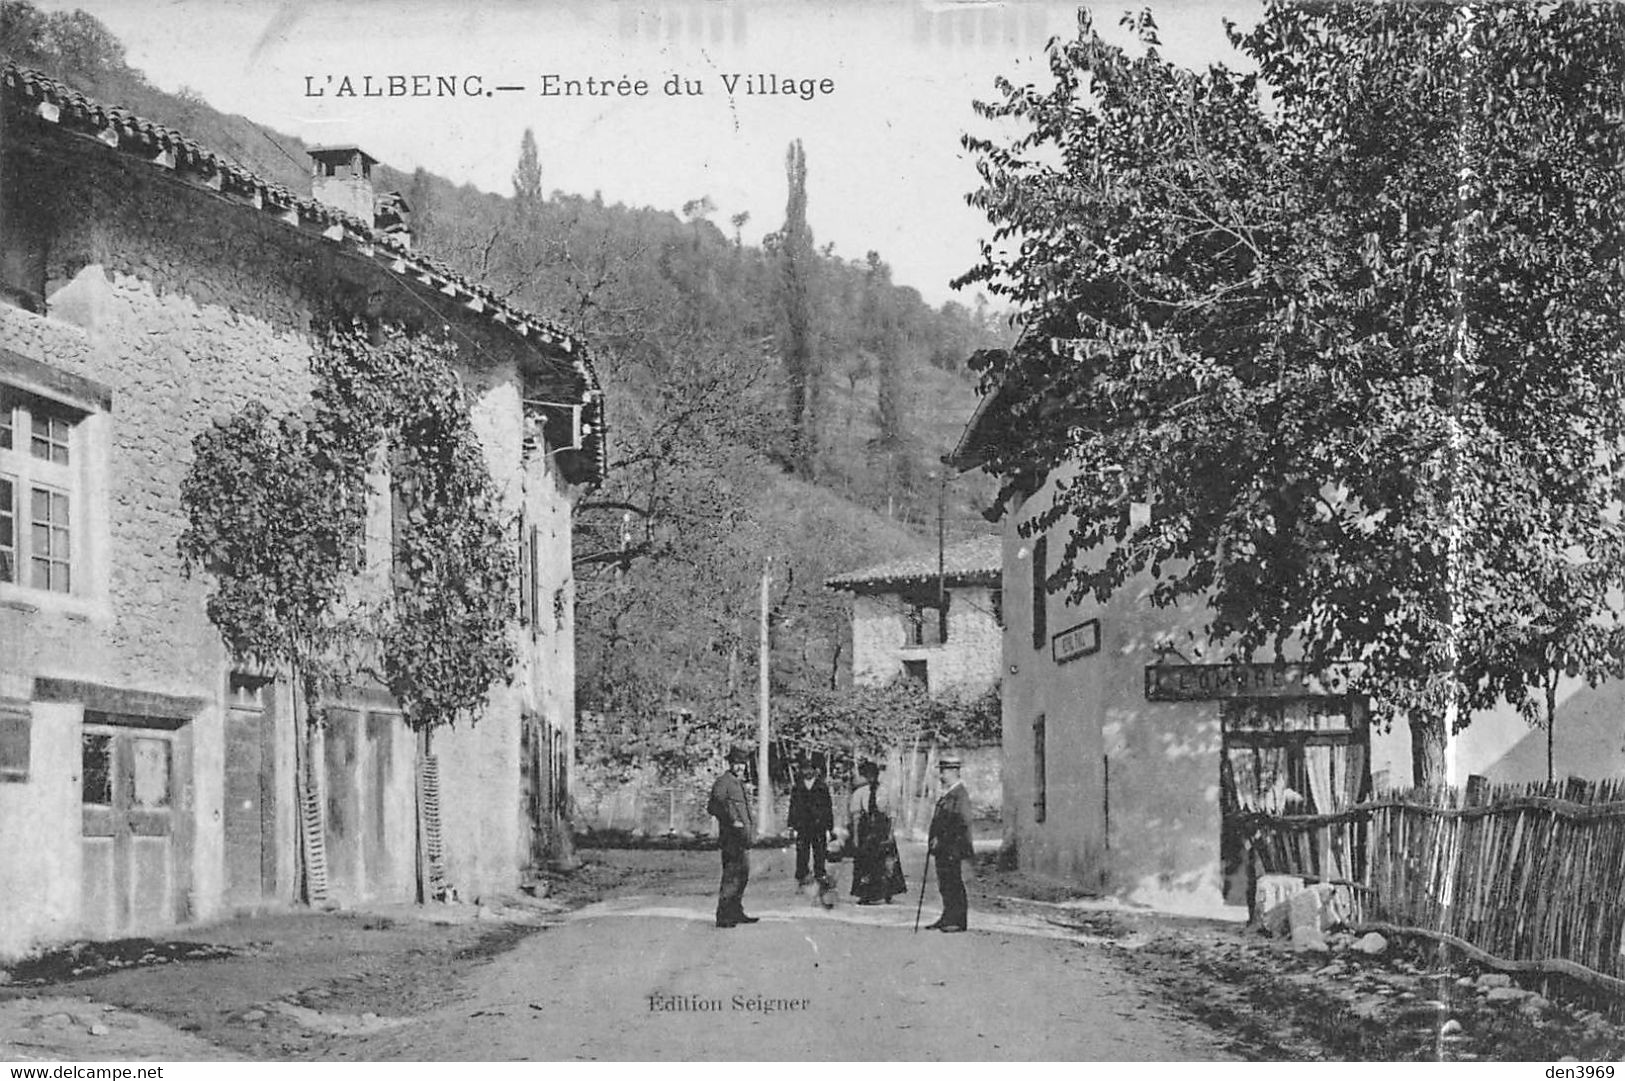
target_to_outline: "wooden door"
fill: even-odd
[[[233,907],[252,908],[276,896],[275,822],[276,782],[272,685],[267,680],[233,674],[228,689],[230,695],[225,730],[224,825],[226,900]]]
[[[103,938],[159,929],[175,924],[175,748],[173,730],[86,724],[82,736],[82,915],[86,933]]]
[[[323,730],[324,789],[326,810],[326,855],[330,889],[335,897],[346,904],[354,904],[363,899],[362,849],[364,826],[359,771],[361,714],[356,710],[330,707],[326,712],[326,723]]]
[[[545,723],[540,716],[527,712],[522,717],[520,728],[521,829],[529,868],[535,871],[546,866],[551,813],[548,788],[553,767]]]
[[[390,891],[394,873],[395,856],[390,847],[390,795],[395,775],[393,750],[395,734],[404,723],[403,715],[391,711],[369,710],[366,715],[366,754],[363,761],[366,814],[361,846],[365,881],[363,885],[365,895],[371,898],[386,897],[391,900],[407,899],[393,896]]]

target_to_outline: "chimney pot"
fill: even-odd
[[[353,144],[311,148],[308,153],[312,159],[312,196],[318,202],[358,218],[370,228],[374,226],[374,195],[371,172],[376,160]]]

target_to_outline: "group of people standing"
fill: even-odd
[[[859,778],[847,800],[847,849],[853,865],[851,894],[861,906],[884,904],[908,890],[894,834],[892,808],[880,785],[881,765],[864,761],[858,768]],[[931,820],[927,849],[935,864],[944,912],[927,928],[950,932],[966,931],[968,908],[961,861],[972,858],[970,797],[960,777],[961,761],[947,754],[938,761],[942,789]],[[743,894],[749,878],[748,848],[754,837],[754,822],[742,777],[750,756],[747,750],[735,746],[728,755],[728,768],[713,785],[708,811],[718,819],[722,866],[716,921],[718,928],[758,922],[743,911]],[[837,838],[832,799],[822,771],[809,762],[800,763],[792,790],[787,825],[796,842],[796,878],[799,888],[816,881],[821,892],[834,887],[827,870],[829,843]]]

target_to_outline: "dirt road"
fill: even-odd
[[[971,934],[913,933],[913,905],[822,908],[795,891],[778,854],[758,854],[747,904],[761,923],[724,931],[712,924],[711,857],[657,896],[624,897],[584,908],[483,967],[465,987],[465,997],[399,1028],[359,1038],[339,1053],[365,1059],[991,1059],[1154,1060],[1212,1058],[1214,1034],[1175,1015],[1138,986],[1093,943],[1031,916],[974,912]]]
[[[912,931],[912,906],[823,910],[791,883],[789,853],[757,851],[748,902],[762,923],[724,932],[710,925],[718,861],[714,851],[590,850],[586,867],[554,882],[554,897],[329,913],[296,911],[185,929],[174,939],[81,944],[0,972],[0,1061],[662,1058],[666,1059],[1166,1059],[1617,1060],[1625,1051],[1625,1031],[1594,1001],[1557,1003],[1498,974],[1399,942],[1376,956],[1351,947],[1351,934],[1334,935],[1334,952],[1299,954],[1232,924],[1137,913],[985,864],[970,883],[973,932],[954,936]],[[921,859],[916,845],[905,854],[912,878]]]

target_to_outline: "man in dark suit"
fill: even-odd
[[[796,879],[798,886],[803,887],[809,882],[809,854],[812,862],[812,878],[821,883],[825,882],[828,839],[833,835],[834,820],[831,797],[820,770],[811,763],[804,761],[798,765],[798,779],[792,791],[788,814],[788,826],[794,835],[796,847]]]
[[[750,754],[744,747],[734,746],[727,755],[727,770],[717,778],[711,791],[708,810],[718,820],[722,868],[715,923],[720,929],[758,922],[758,918],[745,915],[742,900],[749,877],[748,847],[754,837],[754,823],[748,797],[742,779]]]
[[[971,799],[960,777],[961,761],[957,756],[945,755],[938,761],[942,792],[936,804],[929,831],[928,850],[934,858],[943,911],[939,919],[926,926],[946,932],[962,932],[967,929],[968,915],[967,895],[963,880],[962,861],[973,858]]]

